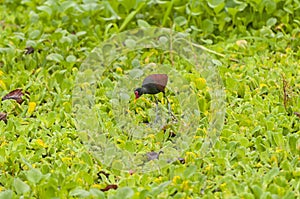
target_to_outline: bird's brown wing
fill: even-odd
[[[144,86],[148,84],[152,84],[158,86],[156,87],[160,89],[158,90],[164,91],[165,88],[167,84],[168,80],[168,76],[165,74],[153,74],[148,76],[144,79],[144,80],[142,85]]]

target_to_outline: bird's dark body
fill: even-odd
[[[141,87],[134,90],[135,96],[136,100],[137,99],[144,94],[150,94],[154,95],[161,92],[163,93],[165,98],[166,98],[168,106],[169,114],[171,116],[177,121],[176,117],[175,116],[171,111],[170,104],[168,99],[165,94],[165,88],[167,84],[168,80],[168,76],[165,74],[154,74],[147,76],[144,80]],[[158,113],[158,101],[156,97],[155,96],[156,104],[156,116],[155,123],[157,122],[159,117],[158,116],[157,111]]]
[[[164,93],[165,88],[167,84],[168,78],[169,77],[165,74],[154,74],[147,76],[144,80],[141,88],[139,88],[135,89],[135,93],[137,99],[138,98],[142,95],[145,94],[156,94],[162,92]]]

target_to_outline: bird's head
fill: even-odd
[[[143,88],[137,88],[137,90],[136,88],[134,92],[135,94],[135,99],[137,99],[143,94],[142,89]]]

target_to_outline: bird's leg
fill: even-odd
[[[156,104],[156,112],[155,123],[158,123],[159,118],[158,113],[158,101],[156,97],[157,96],[154,96]]]
[[[169,116],[172,117],[176,122],[177,120],[177,119],[173,113],[172,113],[169,100],[168,99],[165,94],[164,92],[164,96],[167,101]]]

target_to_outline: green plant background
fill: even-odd
[[[81,198],[268,198],[300,198],[300,119],[293,112],[300,112],[299,46],[300,40],[300,5],[299,1],[271,0],[224,1],[220,0],[161,1],[157,0],[147,1],[141,0],[95,1],[91,0],[77,1],[68,1],[4,0],[0,7],[0,95],[4,96],[18,87],[30,93],[21,105],[11,100],[2,101],[0,111],[8,113],[8,123],[0,122],[0,198]],[[91,155],[78,135],[72,110],[72,91],[76,75],[81,64],[93,49],[103,41],[118,33],[135,28],[152,26],[170,28],[177,32],[188,32],[196,42],[221,54],[214,57],[226,89],[226,115],[225,124],[219,140],[207,156],[201,159],[197,153],[197,144],[184,156],[186,164],[174,163],[159,171],[145,174],[139,173],[120,172],[103,166]],[[113,87],[110,75],[123,74],[124,68],[114,64],[111,73],[100,82],[99,101],[103,100],[103,90]],[[119,188],[105,192],[100,190],[111,184],[117,184]],[[197,86],[197,73],[188,77],[192,85]],[[34,53],[26,55],[26,47],[34,47]],[[99,108],[104,111],[108,109],[108,104],[102,103]],[[128,54],[126,59],[131,60],[135,55]],[[181,68],[182,71],[192,71],[188,68]],[[110,175],[104,175],[101,171],[104,171]],[[128,62],[126,66],[136,63]],[[110,129],[114,129],[113,121]]]

